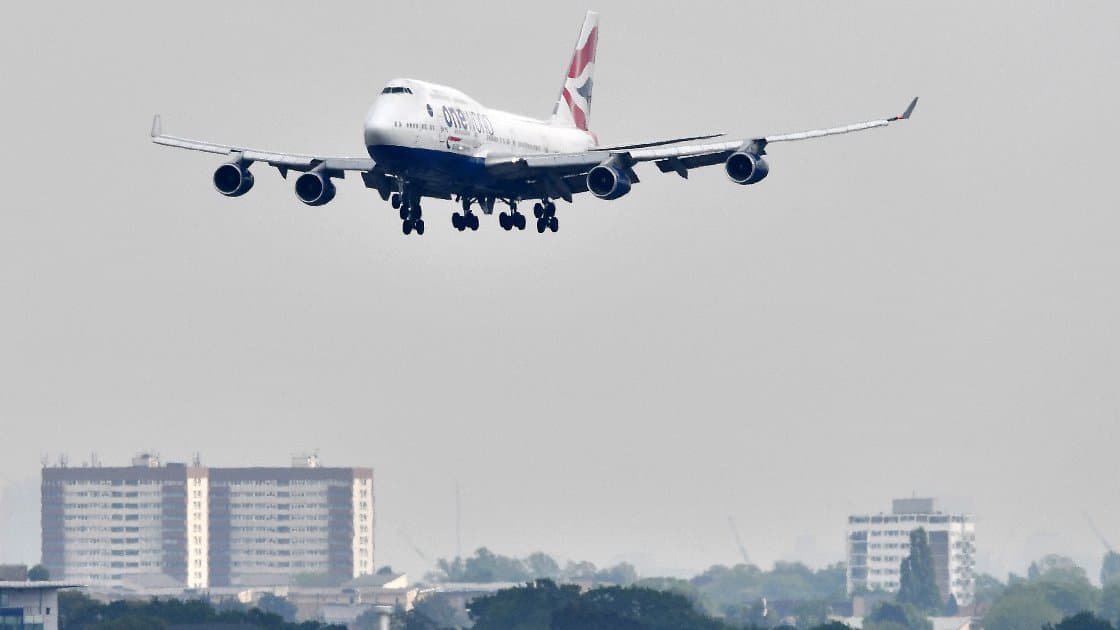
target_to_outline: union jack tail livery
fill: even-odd
[[[586,15],[560,95],[557,102],[550,123],[555,126],[573,127],[587,131],[590,113],[596,52],[598,40],[598,25],[599,17],[597,13],[589,11]]]

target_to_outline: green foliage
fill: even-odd
[[[821,601],[832,602],[846,599],[845,578],[846,569],[844,564],[835,564],[815,572],[803,564],[778,562],[771,571],[763,571],[757,566],[740,564],[733,567],[716,565],[690,580],[699,593],[699,600],[706,603],[709,611],[725,613],[729,610],[744,623],[751,623],[744,616],[754,618],[743,607],[753,606],[763,598],[772,601]]]
[[[551,580],[543,579],[524,586],[502,590],[494,594],[474,599],[470,605],[470,616],[474,623],[474,630],[541,630],[550,628],[553,613],[575,603],[580,597],[579,587],[574,585],[565,585],[559,586]]]
[[[977,604],[992,604],[1003,594],[1007,587],[997,578],[989,574],[980,573],[975,577],[975,587],[974,602]]]
[[[1106,585],[1112,582],[1120,579],[1120,553],[1110,550],[1105,555],[1102,561],[1102,565],[1100,575],[1102,585]]]
[[[722,630],[729,627],[720,621],[706,616],[697,611],[688,599],[680,594],[632,586],[612,586],[595,588],[581,594],[578,587],[571,585],[559,586],[550,580],[539,580],[532,584],[503,590],[495,594],[476,599],[471,603],[470,614],[475,630],[665,630],[684,628],[703,630]]]
[[[1062,618],[1062,614],[1054,605],[1047,601],[1037,586],[1030,584],[1015,584],[1007,588],[984,617],[983,625],[986,630],[1024,630],[1037,628],[1057,622]]]
[[[922,610],[929,611],[941,610],[943,602],[936,581],[935,571],[926,531],[921,527],[910,532],[910,553],[902,562],[900,568],[900,586],[897,597],[898,602],[912,605]]]
[[[28,570],[27,577],[29,581],[46,581],[50,580],[49,570],[43,564],[36,564]]]
[[[896,603],[884,601],[875,606],[871,614],[864,618],[863,626],[864,630],[932,630],[932,624],[924,613],[915,606],[907,603]]]
[[[285,621],[294,623],[297,611],[297,607],[286,599],[270,593],[265,593],[260,598],[256,606],[264,612],[274,614],[280,617]]]
[[[954,594],[950,594],[949,598],[945,606],[944,615],[951,617],[956,616],[959,612],[959,604]]]
[[[1083,612],[1065,618],[1055,625],[1048,624],[1043,626],[1043,630],[1113,630],[1113,626],[1107,621],[1096,616],[1089,612]]]
[[[1120,625],[1120,581],[1111,581],[1103,587],[1100,599],[1099,610],[1100,615],[1114,624]]]
[[[108,604],[102,604],[79,592],[66,591],[59,594],[59,611],[61,627],[66,630],[124,630],[158,628],[182,624],[221,623],[250,625],[271,630],[343,630],[340,626],[323,625],[317,622],[292,623],[284,620],[281,616],[254,608],[247,611],[218,611],[207,601],[199,600],[153,599],[147,602],[114,601]]]
[[[539,551],[523,559],[496,554],[484,547],[478,549],[471,558],[438,559],[436,572],[428,576],[431,580],[446,582],[526,582],[539,579],[558,579],[562,581],[586,581],[595,584],[630,584],[638,579],[636,569],[628,563],[622,563],[608,568],[600,569],[590,562],[569,563],[562,569],[555,559]]]

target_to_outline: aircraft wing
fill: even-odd
[[[161,145],[216,154],[224,155],[247,162],[264,162],[279,169],[285,177],[288,170],[305,172],[321,167],[325,170],[335,172],[340,175],[346,171],[370,172],[374,170],[375,164],[373,160],[367,157],[339,157],[310,155],[276,152],[232,145],[227,145],[166,135],[162,131],[160,115],[156,115],[153,120],[151,136],[153,142]]]
[[[499,178],[539,178],[550,190],[567,199],[574,192],[583,192],[587,188],[571,176],[584,175],[596,166],[610,161],[617,167],[628,170],[632,181],[638,181],[632,170],[634,164],[654,161],[662,172],[674,172],[687,179],[689,169],[724,163],[734,152],[743,151],[765,156],[767,144],[810,139],[849,133],[888,126],[891,122],[908,119],[916,107],[918,99],[914,98],[903,113],[892,117],[860,122],[842,126],[763,136],[755,136],[715,142],[687,142],[666,146],[653,145],[598,149],[577,153],[495,157],[485,160],[488,173]]]

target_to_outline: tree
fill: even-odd
[[[537,552],[530,555],[525,559],[524,563],[534,579],[546,578],[555,579],[560,575],[560,565],[550,556],[542,552]]]
[[[932,624],[923,612],[913,605],[906,603],[893,603],[886,600],[876,605],[869,616],[865,617],[863,625],[864,630],[932,630]]]
[[[297,611],[297,607],[285,598],[271,593],[264,593],[257,603],[257,608],[265,612],[277,615],[287,622],[294,622]]]
[[[1102,566],[1100,576],[1102,585],[1106,585],[1115,580],[1120,579],[1120,553],[1110,550],[1105,555],[1102,561]]]
[[[1005,592],[993,605],[982,621],[985,630],[1021,630],[1039,628],[1046,624],[1057,623],[1062,617],[1061,612],[1048,601],[1037,587],[1029,584],[1018,584],[1009,587]]]
[[[1113,630],[1113,626],[1107,621],[1096,616],[1089,612],[1083,612],[1065,618],[1055,625],[1048,624],[1043,626],[1043,630]]]
[[[1003,594],[1007,587],[995,577],[989,574],[983,573],[977,575],[975,579],[974,596],[974,603],[979,604],[992,604]]]
[[[50,580],[49,570],[43,564],[35,564],[28,572],[27,576],[29,581],[46,581]]]
[[[678,594],[637,587],[608,586],[593,589],[583,594],[575,601],[554,613],[551,626],[552,630],[673,630],[684,628],[699,630],[723,630],[729,627],[723,623],[699,613],[688,599]]]
[[[546,630],[550,628],[553,613],[575,602],[580,596],[579,586],[565,585],[559,586],[551,580],[543,579],[524,586],[501,590],[494,594],[477,598],[471,602],[469,613],[474,625],[474,630]]]
[[[910,604],[920,609],[929,611],[940,610],[943,602],[936,581],[935,571],[926,531],[921,527],[910,532],[910,553],[902,562],[900,568],[900,586],[897,599],[901,604]]]
[[[959,605],[957,600],[954,594],[950,594],[949,598],[946,604],[944,614],[950,617],[956,616],[959,612]]]
[[[1104,585],[1101,596],[1099,608],[1099,614],[1114,624],[1120,624],[1120,581],[1113,581]]]

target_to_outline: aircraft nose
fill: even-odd
[[[379,103],[375,103],[368,112],[365,123],[365,138],[366,146],[377,146],[381,145],[392,144],[393,126],[391,118],[387,109]]]

